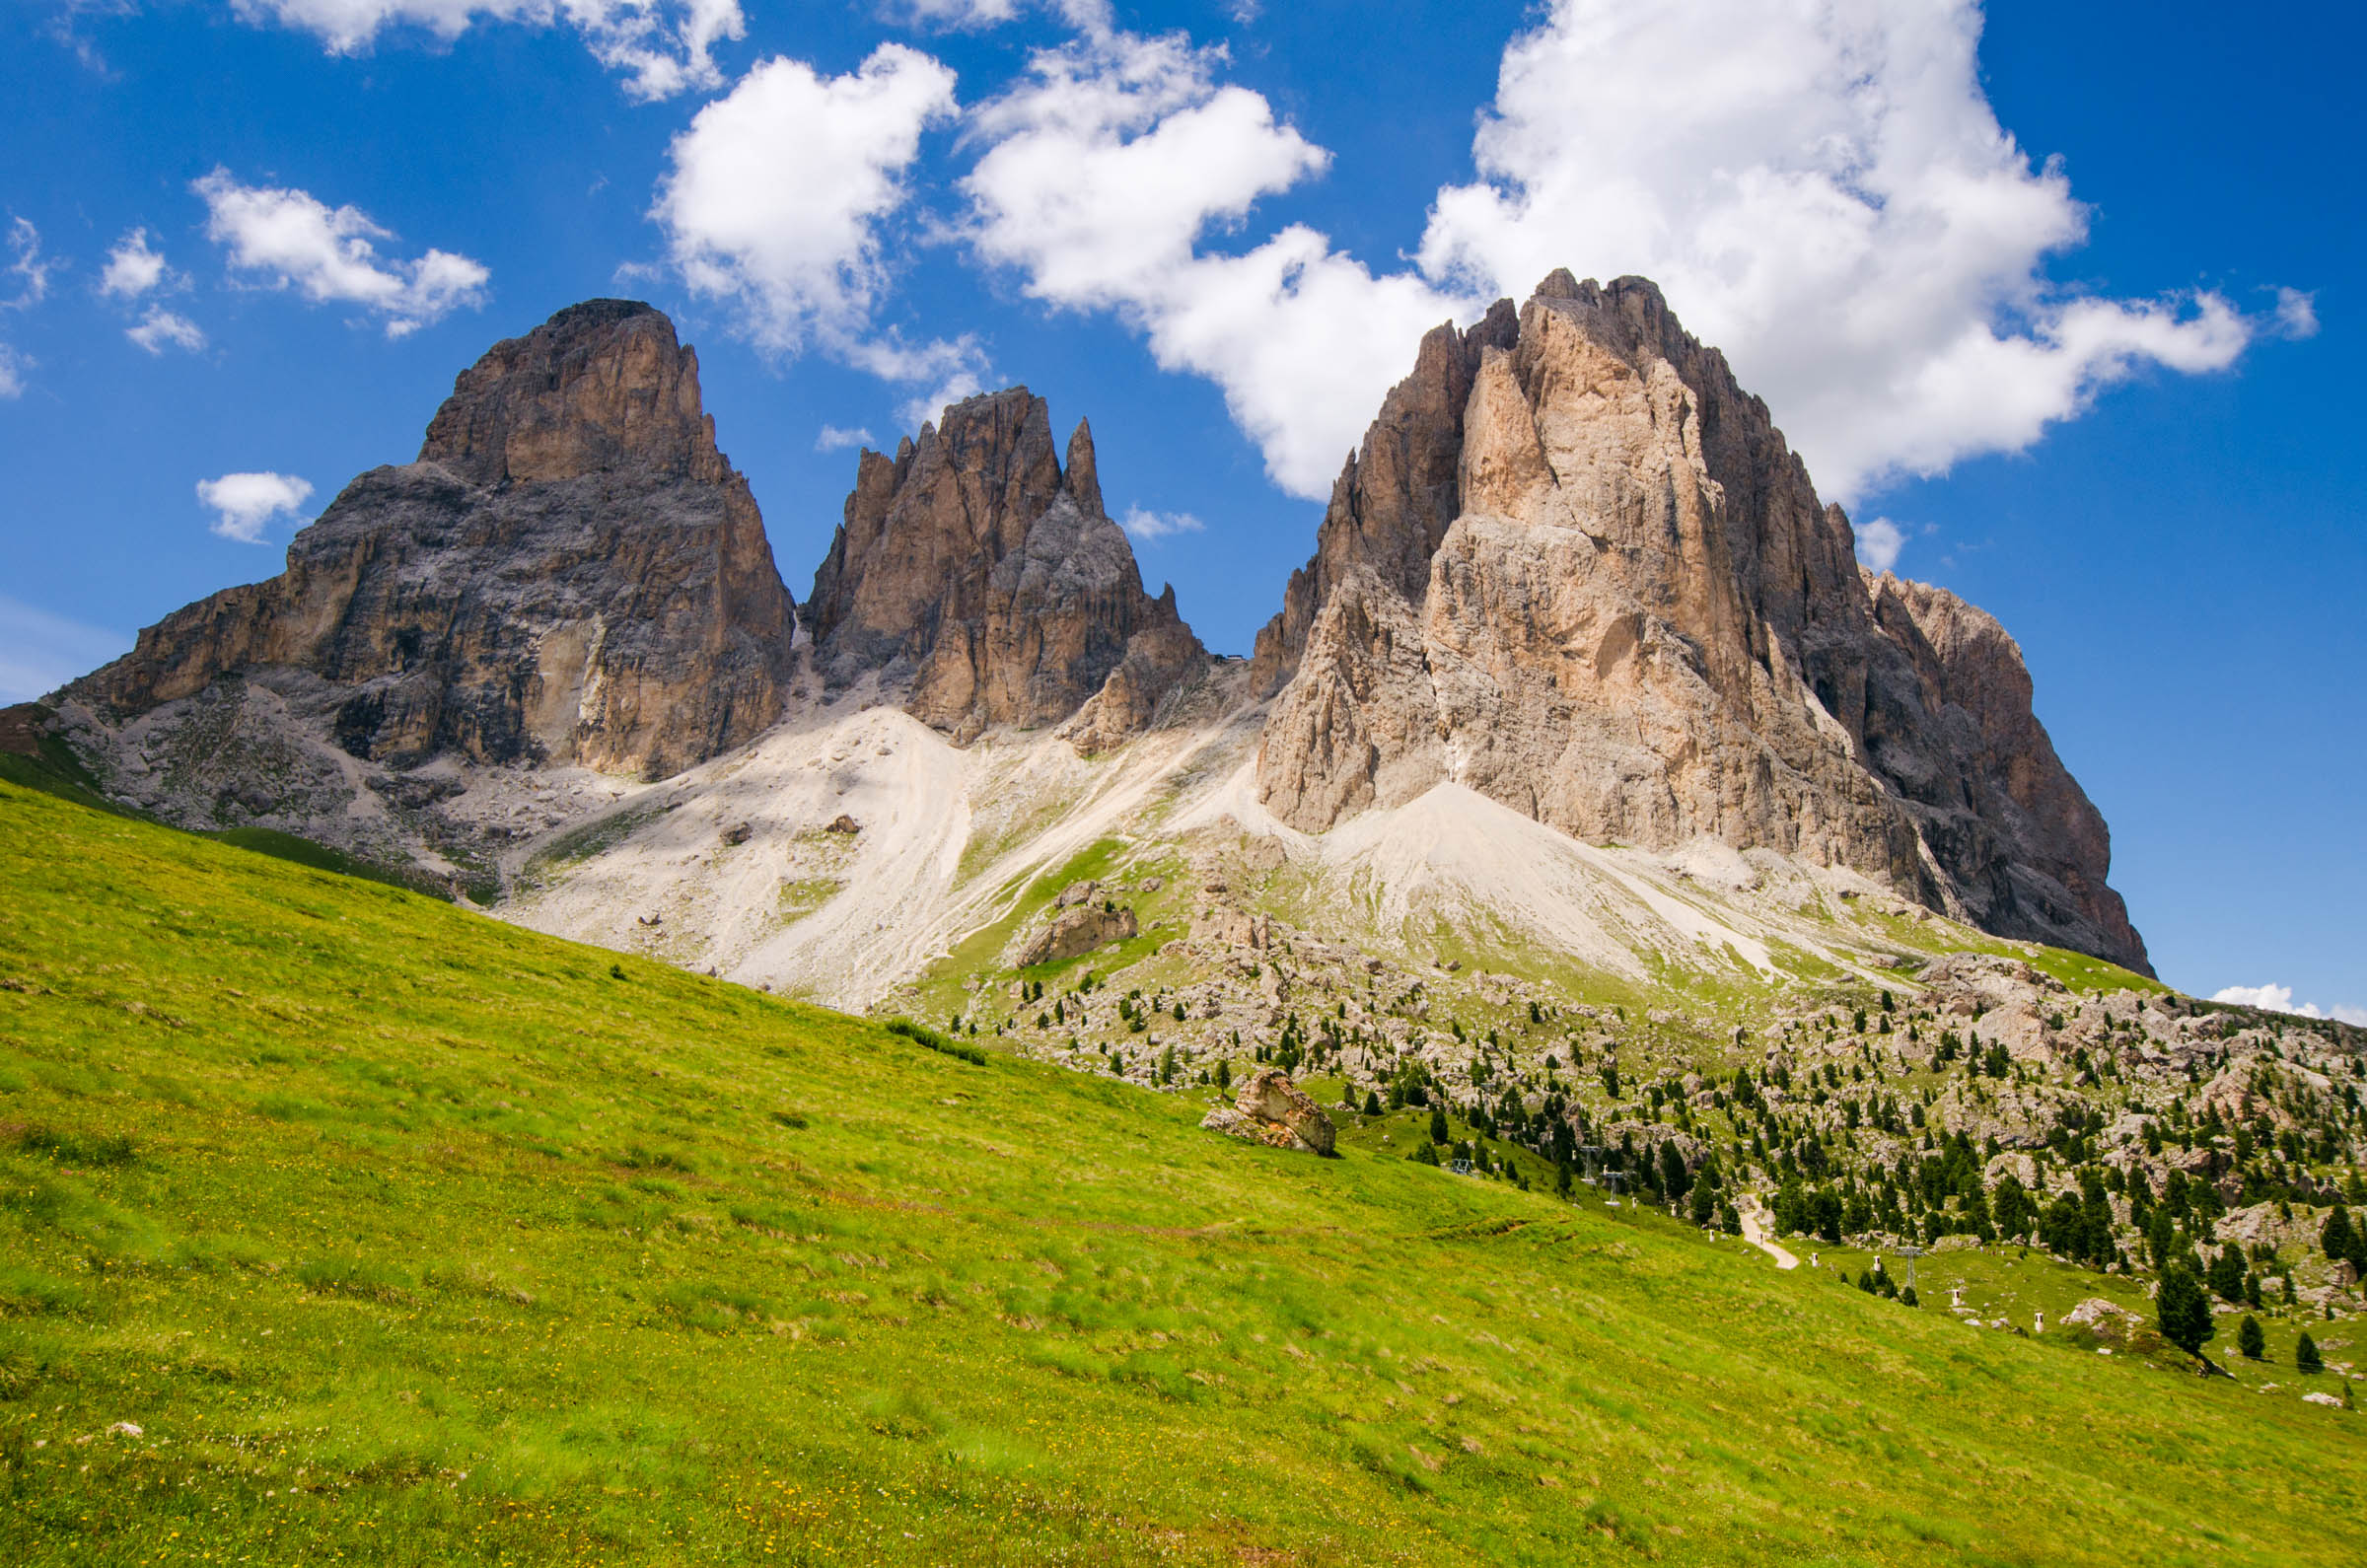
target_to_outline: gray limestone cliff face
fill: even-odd
[[[633,302],[595,301],[563,311],[526,336],[501,342],[459,378],[413,463],[361,474],[291,544],[280,576],[207,597],[143,631],[132,654],[71,685],[63,695],[108,717],[126,719],[200,693],[224,677],[298,674],[311,704],[334,699],[326,724],[354,758],[404,768],[446,751],[478,763],[571,761],[607,771],[662,777],[746,742],[780,718],[796,619],[747,485],[718,450],[699,396],[696,359],[661,313]]]
[[[1116,744],[1149,723],[1161,700],[1208,661],[1177,613],[1172,588],[1154,600],[1144,592],[1131,545],[1104,509],[1090,428],[1080,422],[1059,461],[1042,399],[1015,387],[951,406],[892,458],[868,450],[809,605],[819,674],[835,689],[881,674],[915,716],[964,744],[994,727],[1034,728],[1067,723],[1069,736],[1088,751]]]
[[[1846,517],[1823,503],[1760,401],[1738,388],[1722,356],[1686,335],[1651,283],[1625,278],[1606,287],[1554,273],[1518,312],[1505,301],[1469,331],[1434,330],[1336,487],[1312,560],[1257,642],[1256,675],[1274,695],[1257,763],[1260,798],[1287,823],[1319,831],[1366,808],[1401,805],[1441,782],[1458,782],[1582,839],[1663,849],[1705,837],[1855,870],[1998,933],[2056,942],[2144,969],[2144,949],[2107,881],[2109,838],[2034,718],[2021,657],[1991,620],[1938,591],[1861,577]]]

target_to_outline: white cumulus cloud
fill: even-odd
[[[946,406],[981,392],[988,366],[985,353],[973,334],[908,344],[897,333],[890,332],[855,341],[833,340],[829,345],[840,358],[882,379],[920,389],[898,405],[896,415],[901,424],[913,427],[933,418]]]
[[[100,279],[100,293],[108,297],[132,300],[175,281],[164,255],[152,247],[146,229],[134,228],[124,234],[110,250]]]
[[[133,639],[122,633],[89,625],[0,594],[0,705],[35,699],[107,663],[130,648]]]
[[[1223,389],[1234,420],[1262,447],[1270,476],[1294,494],[1322,496],[1375,410],[1382,392],[1408,369],[1417,337],[1462,305],[1411,274],[1378,278],[1312,229],[1294,225],[1244,254],[1202,249],[1204,236],[1240,224],[1258,197],[1284,190],[1327,168],[1330,155],[1276,119],[1262,96],[1215,80],[1225,55],[1176,36],[1148,38],[1115,33],[1037,53],[1025,81],[975,113],[976,133],[990,144],[962,184],[970,202],[970,241],[984,259],[1018,269],[1030,294],[1063,308],[1113,310],[1143,331],[1160,366],[1209,377]]]
[[[203,331],[187,318],[161,307],[150,307],[138,323],[126,329],[125,334],[129,340],[152,355],[161,356],[167,345],[192,352],[202,350],[207,342]]]
[[[2283,985],[2266,984],[2259,986],[2228,986],[2214,993],[2210,1000],[2278,1012],[2309,1019],[2331,1019],[2351,1025],[2367,1026],[2367,1008],[2337,1006],[2324,1010],[2315,1004],[2295,1004],[2293,988]]]
[[[1877,572],[1890,571],[1895,567],[1905,541],[1905,532],[1893,520],[1878,517],[1870,521],[1854,525],[1857,557],[1867,566]]]
[[[1908,6],[1871,0],[1556,0],[1509,44],[1472,148],[1477,178],[1439,191],[1412,267],[1376,273],[1313,230],[1293,226],[1242,255],[1210,241],[1263,198],[1323,170],[1329,155],[1276,120],[1262,97],[1217,81],[1224,55],[1175,38],[1100,34],[1036,55],[1028,79],[977,114],[987,149],[966,181],[979,254],[1018,269],[1029,292],[1058,305],[1114,311],[1142,330],[1161,366],[1211,377],[1285,489],[1319,498],[1425,326],[1528,290],[1555,266],[1603,278],[1637,272],[1658,280],[1689,330],[1726,350],[1743,382],[1763,395],[1828,493],[1852,500],[1891,476],[1941,471],[1965,456],[2025,448],[2107,387],[2150,365],[2200,373],[2229,366],[2261,325],[2211,293],[2115,300],[2049,283],[2044,265],[2084,241],[2088,216],[2059,167],[2035,162],[1998,123],[1978,81],[1979,6],[1968,0]],[[2277,308],[2286,331],[2300,328],[2307,303]]]
[[[489,270],[469,257],[432,248],[411,261],[380,256],[375,244],[394,237],[352,206],[331,208],[303,190],[242,185],[219,167],[191,184],[208,206],[207,237],[226,247],[232,267],[260,276],[276,287],[292,287],[316,303],[343,302],[359,305],[383,319],[388,337],[399,337],[458,309],[481,305]]]
[[[1512,40],[1473,149],[1481,179],[1441,192],[1419,253],[1425,270],[1496,292],[1516,292],[1558,264],[1600,276],[1641,272],[1659,282],[1690,331],[1725,350],[1741,378],[1766,399],[1827,491],[1850,498],[1892,474],[1935,472],[1973,453],[2017,450],[2146,362],[2189,372],[2224,368],[2245,347],[2250,326],[2216,295],[2117,302],[2054,289],[2041,274],[2045,258],[2082,242],[2088,219],[2059,167],[2036,164],[1997,121],[1978,81],[1979,7],[1972,2],[1904,6],[1857,0],[1697,0],[1641,9],[1610,0],[1557,0],[1540,26]]]
[[[925,131],[956,113],[955,74],[935,58],[899,43],[880,45],[854,72],[827,78],[803,61],[778,56],[759,63],[726,97],[705,106],[675,141],[651,216],[667,234],[670,259],[693,293],[729,305],[743,332],[764,349],[788,355],[814,345],[886,380],[928,387],[939,399],[976,390],[985,358],[970,337],[911,344],[873,329],[872,312],[889,284],[881,228],[909,198],[905,178]]]
[[[817,452],[827,452],[874,446],[875,442],[872,432],[868,428],[858,427],[853,428],[825,424],[818,434],[815,445]]]
[[[1199,519],[1188,513],[1160,514],[1132,505],[1118,521],[1121,528],[1135,543],[1148,543],[1185,534],[1197,534],[1204,531],[1204,525]]]
[[[331,54],[355,54],[369,49],[383,32],[412,26],[449,41],[480,21],[573,28],[602,64],[624,73],[627,95],[646,102],[719,85],[722,77],[712,55],[717,44],[745,36],[745,20],[737,0],[234,0],[240,17],[255,25],[277,24],[314,35]]]
[[[199,502],[217,514],[210,531],[223,537],[246,543],[263,543],[263,531],[275,518],[295,516],[314,489],[304,478],[268,471],[229,472],[217,478],[198,481],[195,488]]]
[[[2314,294],[2283,287],[2277,290],[2277,300],[2273,314],[2278,334],[2293,340],[2302,340],[2315,336],[2320,329],[2320,322],[2316,314]]]

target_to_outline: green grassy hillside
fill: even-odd
[[[396,889],[336,877],[0,784],[0,1562],[1261,1562],[1886,1561],[2065,1564],[2354,1561],[2367,1443],[2353,1414],[1958,1324],[1657,1221],[1415,1166],[1368,1139],[1324,1163],[1200,1132],[1200,1103],[1001,1056],[974,1066],[863,1023],[513,929]]]

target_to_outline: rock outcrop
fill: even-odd
[[[280,677],[281,696],[327,729],[351,757],[402,769],[442,752],[484,763],[570,761],[606,771],[661,777],[747,742],[782,715],[796,619],[748,486],[719,451],[700,403],[696,360],[665,316],[645,304],[597,300],[562,311],[528,335],[499,343],[458,379],[413,463],[365,472],[292,541],[282,575],[211,596],[143,631],[132,654],[69,686],[64,697],[117,721],[201,694],[225,678]]]
[[[867,450],[810,605],[818,671],[832,688],[845,688],[877,673],[912,714],[965,745],[991,727],[1038,728],[1066,723],[1071,740],[1088,752],[1114,744],[1148,725],[1164,699],[1208,663],[1205,652],[1177,614],[1172,587],[1155,600],[1145,594],[1130,544],[1104,508],[1090,429],[1081,422],[1067,445],[1065,467],[1055,452],[1046,404],[1022,387],[956,403],[892,458]]]
[[[1334,1152],[1335,1130],[1327,1115],[1278,1068],[1261,1069],[1244,1084],[1233,1106],[1218,1106],[1202,1119],[1202,1127],[1281,1149],[1295,1149],[1327,1157]]]
[[[1129,939],[1138,933],[1137,917],[1131,907],[1085,904],[1060,908],[1048,924],[1021,949],[1015,961],[1017,967],[1061,962],[1087,954],[1110,943]]]
[[[1557,271],[1516,315],[1506,301],[1467,331],[1434,330],[1336,486],[1313,562],[1293,578],[1283,610],[1258,638],[1255,674],[1275,695],[1258,760],[1259,795],[1278,818],[1306,831],[1456,782],[1579,838],[1669,850],[1701,838],[1855,870],[1995,932],[2064,944],[2143,969],[2145,953],[2107,878],[2106,830],[2031,716],[2028,673],[1996,623],[1937,590],[1862,577],[1843,513],[1823,503],[1760,401],[1740,391],[1722,357],[1686,334],[1652,284],[1633,278],[1603,287]]]

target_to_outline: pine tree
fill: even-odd
[[[2325,1223],[2321,1235],[2323,1250],[2330,1261],[2355,1260],[2355,1255],[2359,1249],[2359,1240],[2345,1208],[2335,1204]]]
[[[1431,1111],[1428,1130],[1430,1142],[1435,1145],[1443,1145],[1450,1141],[1449,1123],[1442,1107],[1434,1106]]]
[[[1215,1085],[1221,1090],[1230,1088],[1231,1076],[1229,1063],[1220,1059],[1215,1070]]]
[[[2261,1359],[2264,1349],[2264,1336],[2257,1319],[2248,1314],[2243,1318],[2239,1329],[2238,1343],[2241,1354],[2248,1359],[2258,1361]]]
[[[2213,1291],[2226,1301],[2234,1303],[2243,1301],[2246,1268],[2240,1251],[2232,1246],[2223,1248],[2210,1264],[2208,1272],[2208,1281]]]
[[[1363,1114],[1370,1116],[1377,1116],[1382,1114],[1382,1108],[1377,1091],[1368,1090],[1363,1105]]]
[[[1671,1198],[1682,1198],[1692,1184],[1683,1157],[1673,1140],[1662,1144],[1660,1151],[1661,1186]]]
[[[2323,1360],[2317,1343],[2308,1331],[2300,1333],[2295,1352],[2295,1364],[2297,1372],[2313,1375],[2323,1372]]]
[[[2202,1345],[2215,1334],[2208,1301],[2199,1282],[2183,1266],[2173,1265],[2164,1273],[2156,1301],[2158,1327],[2166,1340],[2199,1357]]]

